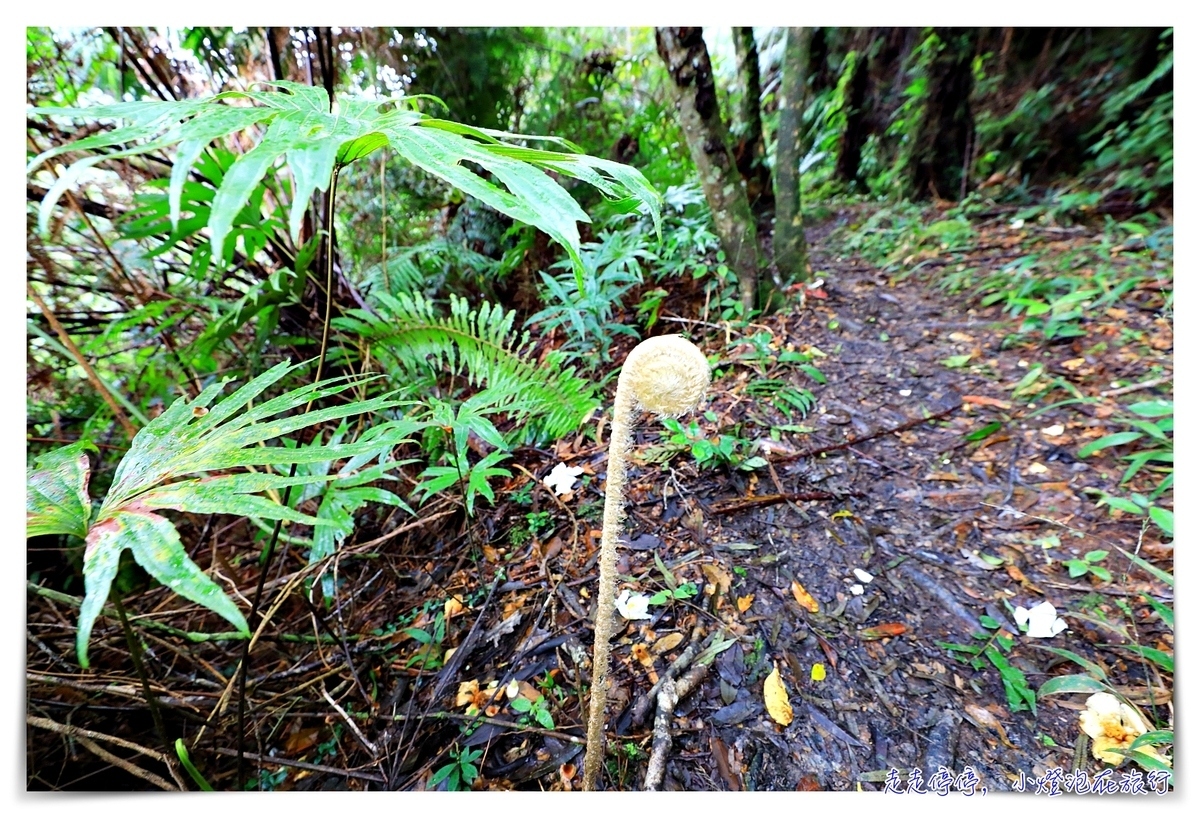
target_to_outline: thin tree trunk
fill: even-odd
[[[970,29],[937,29],[936,33],[941,42],[928,70],[929,88],[918,132],[913,134],[915,148],[911,172],[911,191],[915,196],[933,195],[940,198],[956,197],[965,186],[963,181],[969,173],[969,145],[973,135],[973,116],[969,104],[974,79],[971,66],[974,50]]]
[[[845,128],[839,139],[836,172],[839,179],[851,184],[858,181],[862,149],[867,136],[865,103],[868,89],[869,74],[868,69],[871,35],[871,29],[857,29],[852,44],[856,57],[853,70],[844,101],[846,120]]]
[[[747,310],[767,302],[770,294],[769,279],[764,293],[759,290],[761,264],[755,225],[746,194],[729,149],[726,128],[721,118],[708,50],[699,27],[656,28],[657,51],[664,61],[675,87],[681,125],[714,221],[714,226],[730,266],[738,276],[741,301]]]
[[[734,43],[737,56],[739,83],[743,91],[737,113],[737,121],[742,133],[733,150],[739,173],[746,183],[748,196],[752,209],[770,206],[772,194],[770,173],[765,161],[766,156],[761,115],[761,85],[759,67],[759,56],[752,27],[734,27]]]
[[[804,105],[805,69],[808,62],[811,29],[789,28],[785,40],[779,99],[779,120],[775,160],[775,191],[776,215],[773,245],[775,262],[782,282],[804,281],[808,278],[806,251],[801,205],[799,165],[804,153],[801,143],[801,118]]]

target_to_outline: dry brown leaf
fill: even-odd
[[[935,481],[960,482],[962,477],[952,472],[939,471],[931,473],[923,479],[927,481]]]
[[[679,646],[684,639],[683,633],[670,633],[657,640],[651,649],[652,653],[657,656],[670,651]]]
[[[996,733],[1004,744],[1011,749],[1017,749],[1015,745],[1010,742],[1003,726],[997,717],[989,710],[983,706],[968,702],[963,706],[967,716],[978,727],[990,729]]]
[[[798,581],[793,580],[791,586],[791,590],[794,597],[800,606],[812,613],[819,613],[819,604]]]
[[[751,606],[754,600],[754,595],[751,594],[746,596],[738,597],[736,601],[736,606],[739,613],[745,613]]]
[[[963,403],[984,406],[988,406],[1000,409],[1011,409],[1011,404],[1002,400],[986,396],[964,395],[961,399]]]
[[[702,571],[708,580],[719,589],[720,595],[727,595],[729,591],[732,581],[732,577],[718,566],[708,563],[701,564]]]
[[[321,727],[311,727],[297,730],[289,735],[285,743],[285,749],[287,753],[292,755],[299,754],[316,744],[320,736]]]
[[[776,665],[771,673],[764,682],[764,702],[769,715],[777,723],[785,727],[793,721],[793,710],[788,699],[788,694]]]

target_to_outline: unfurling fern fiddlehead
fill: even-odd
[[[583,784],[584,791],[593,791],[604,754],[603,739],[607,672],[609,667],[616,580],[616,543],[624,516],[624,489],[634,411],[639,406],[660,415],[679,415],[699,405],[711,381],[708,361],[699,349],[680,335],[654,337],[642,342],[630,352],[621,371],[615,396],[609,453],[600,563],[599,588],[595,618],[595,641],[593,653],[593,672]]]

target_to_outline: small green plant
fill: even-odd
[[[1127,497],[1119,496],[1097,489],[1084,490],[1099,497],[1099,504],[1134,515],[1147,517],[1167,536],[1173,538],[1174,512],[1154,504],[1157,499],[1173,487],[1173,401],[1160,399],[1133,404],[1124,408],[1136,417],[1119,419],[1122,424],[1133,426],[1132,430],[1106,435],[1083,446],[1077,454],[1082,459],[1105,449],[1141,444],[1141,448],[1122,457],[1130,462],[1119,483],[1124,485],[1144,469],[1166,475],[1148,495],[1134,492]]]
[[[550,511],[542,511],[540,512],[532,512],[526,513],[525,517],[529,531],[535,537],[539,537],[554,529],[554,521]]]
[[[990,616],[982,615],[979,621],[986,631],[973,634],[973,638],[980,643],[967,645],[938,641],[937,645],[950,651],[956,659],[967,662],[976,670],[983,670],[988,662],[999,672],[1010,711],[1014,714],[1028,709],[1036,714],[1036,695],[1022,670],[1011,664],[1005,656],[1013,649],[1014,639],[1002,630],[1002,624]]]
[[[749,454],[752,445],[750,441],[723,434],[711,439],[704,434],[696,421],[691,421],[686,428],[675,418],[664,418],[662,422],[664,426],[671,434],[666,441],[667,454],[689,450],[701,469],[725,466],[745,471],[751,471],[766,465],[766,460],[760,456]]]
[[[1078,578],[1090,574],[1104,582],[1110,582],[1113,578],[1108,569],[1101,564],[1108,556],[1108,551],[1100,549],[1087,552],[1081,559],[1064,560],[1063,564],[1068,570],[1070,578]]]
[[[444,653],[443,646],[446,633],[446,625],[443,610],[437,610],[434,615],[431,630],[414,627],[404,628],[399,632],[417,641],[422,646],[406,661],[406,667],[416,667],[421,670],[434,670],[442,666]]]
[[[708,277],[704,286],[705,292],[705,303],[702,319],[707,321],[718,320],[731,322],[735,327],[750,319],[745,307],[740,300],[737,275],[727,264],[724,251],[717,251],[717,265],[710,269],[698,267],[693,272],[693,278]]]
[[[483,496],[491,503],[496,499],[488,479],[497,476],[511,477],[511,472],[497,465],[510,457],[508,443],[484,413],[495,410],[496,391],[490,387],[462,403],[456,410],[448,403],[435,399],[431,403],[432,411],[428,428],[434,433],[426,438],[425,445],[435,451],[449,439],[454,448],[441,453],[446,465],[430,465],[420,474],[420,481],[414,489],[414,496],[421,496],[425,499],[456,484],[462,492],[468,515],[473,516],[476,497]],[[497,449],[473,463],[470,461],[468,444],[471,433]]]
[[[653,256],[644,246],[649,237],[641,232],[617,232],[602,233],[600,242],[585,244],[582,251],[584,266],[582,278],[569,272],[556,277],[541,272],[543,286],[542,301],[549,305],[528,319],[525,326],[538,325],[546,332],[560,327],[568,338],[559,350],[581,357],[594,365],[606,360],[613,340],[618,333],[638,337],[634,329],[612,319],[625,295],[644,280],[640,262]],[[553,268],[570,268],[570,262],[554,264]]]
[[[1173,439],[1169,436],[1173,431],[1173,400],[1153,400],[1130,405],[1125,409],[1138,417],[1119,419],[1124,425],[1132,426],[1133,430],[1106,435],[1083,446],[1077,456],[1082,459],[1104,449],[1122,446],[1140,442],[1151,445],[1122,458],[1131,462],[1119,482],[1123,485],[1151,463],[1173,463]],[[1151,498],[1156,497],[1173,484],[1173,467],[1160,467],[1170,474],[1155,491]]]
[[[534,484],[533,482],[527,482],[511,494],[510,499],[519,506],[527,506],[532,505]]]
[[[465,748],[458,750],[453,750],[449,753],[451,761],[437,770],[431,777],[428,783],[427,789],[433,789],[444,782],[447,790],[452,791],[469,790],[474,782],[479,776],[479,770],[476,763],[482,756],[482,751],[469,748]]]
[[[516,712],[522,715],[518,722],[526,723],[530,717],[545,729],[555,729],[555,724],[550,709],[549,703],[544,695],[539,695],[535,700],[531,701],[523,697],[517,697],[510,702],[510,707]]]
[[[248,791],[273,791],[283,783],[287,779],[288,771],[287,767],[281,767],[274,771],[264,770],[250,778],[245,785],[244,789]]]

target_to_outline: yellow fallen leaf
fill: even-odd
[[[791,586],[792,594],[800,606],[812,613],[819,613],[819,606],[817,602],[798,581],[793,580]]]
[[[764,682],[764,701],[769,715],[777,723],[783,726],[789,725],[793,719],[793,711],[788,698],[788,694],[776,665],[771,673]]]
[[[746,596],[738,597],[736,601],[736,606],[740,614],[741,613],[745,613],[751,606],[754,600],[754,595],[752,594]]]
[[[811,669],[811,679],[818,682],[823,681],[826,677],[826,670],[823,663],[815,663]]]
[[[456,696],[455,707],[462,707],[473,703],[475,698],[479,691],[479,685],[477,679],[459,683],[458,691]]]

